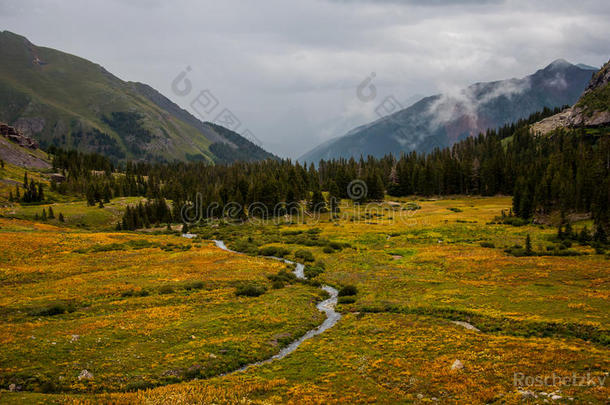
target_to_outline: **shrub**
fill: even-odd
[[[174,293],[174,289],[173,286],[169,285],[163,285],[165,286],[161,286],[158,291],[159,291],[160,294],[170,294]]]
[[[60,391],[59,387],[53,382],[49,380],[50,381],[45,381],[41,384],[40,388],[40,392],[49,394],[50,393],[56,393]]]
[[[258,254],[264,256],[276,256],[277,251],[277,247],[273,246],[267,246],[260,249],[259,248]]]
[[[352,296],[356,295],[357,293],[358,292],[356,287],[352,285],[347,285],[343,287],[342,287],[339,292],[338,295],[339,297]]]
[[[184,284],[184,289],[188,291],[189,290],[194,290],[201,289],[204,287],[204,283],[201,281],[194,281],[192,282],[188,282]]]
[[[341,304],[350,304],[355,302],[356,300],[357,299],[353,296],[343,296],[338,298],[338,303]]]
[[[150,295],[149,291],[145,289],[135,290],[131,289],[131,290],[124,291],[121,295],[123,296],[121,297],[145,297]]]
[[[258,245],[252,241],[244,240],[240,240],[233,243],[230,247],[230,248],[236,251],[248,254],[254,255],[258,254]]]
[[[290,254],[291,252],[290,250],[282,247],[271,246],[267,246],[260,249],[259,248],[258,254],[264,256],[284,257]]]
[[[256,284],[247,284],[237,287],[235,292],[236,296],[258,297],[266,292],[266,288],[264,286]]]
[[[74,309],[62,302],[56,302],[47,305],[41,308],[33,310],[31,314],[34,316],[51,316],[63,314],[67,312],[72,312]]]
[[[323,252],[327,254],[331,254],[335,252],[336,251],[331,248],[332,247],[327,246],[323,248]]]
[[[481,247],[488,248],[495,248],[495,244],[490,242],[481,242],[480,245]]]
[[[286,284],[290,284],[296,280],[296,276],[291,272],[287,271],[286,269],[282,269],[281,271],[274,275],[270,275],[266,277],[273,282],[278,281],[279,281]]]
[[[409,202],[405,204],[402,209],[404,210],[415,211],[421,209],[421,206],[418,204],[414,202]]]
[[[319,261],[315,264],[309,265],[305,267],[304,272],[305,277],[309,279],[314,278],[325,271],[325,264],[326,263]]]
[[[313,262],[315,259],[313,255],[310,250],[300,249],[302,250],[297,250],[295,253],[295,257],[298,258],[302,259],[307,262]]]
[[[344,245],[338,242],[329,242],[329,247],[335,250],[339,250],[343,249]]]
[[[278,279],[272,282],[272,288],[275,289],[280,289],[284,287],[285,285],[283,281]]]
[[[447,209],[453,212],[457,213],[464,212],[461,209],[452,207]]]
[[[495,220],[498,223],[514,226],[518,227],[526,225],[530,223],[530,220],[514,216],[507,216],[503,217],[496,217]]]

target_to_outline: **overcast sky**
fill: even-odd
[[[454,0],[197,0],[173,1],[151,0],[39,0],[0,0],[0,28],[26,36],[36,45],[47,46],[78,55],[100,64],[123,80],[146,82],[186,109],[198,91],[209,89],[223,107],[230,109],[242,123],[238,132],[248,129],[261,141],[264,148],[280,155],[295,158],[322,142],[376,118],[375,108],[387,96],[392,95],[406,106],[419,97],[462,87],[475,82],[526,76],[560,57],[572,62],[599,66],[610,58],[610,0]],[[193,90],[187,97],[172,93],[172,80],[188,66]],[[375,97],[365,85],[358,97],[357,87],[374,72]]]

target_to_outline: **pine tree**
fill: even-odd
[[[48,218],[50,219],[54,219],[55,218],[53,210],[51,206],[49,208]]]
[[[585,244],[589,243],[591,239],[591,237],[588,229],[587,226],[584,226],[579,235],[579,239],[578,237],[580,243]]]
[[[336,182],[332,179],[329,184],[329,209],[332,214],[338,213],[340,210],[339,206],[340,200],[340,194],[339,189]]]
[[[47,214],[45,209],[43,208],[42,212],[42,216],[41,217],[42,221],[46,221],[47,219]]]
[[[87,202],[89,206],[94,206],[96,202],[95,194],[95,190],[92,184],[91,183],[87,189],[86,196]]]
[[[189,232],[189,228],[187,224],[188,223],[183,223],[182,229],[181,232],[183,234],[188,234]]]
[[[327,211],[326,202],[324,198],[322,193],[319,188],[315,188],[317,189],[313,191],[312,196],[308,203],[308,210],[313,213],[322,213]]]
[[[598,224],[593,238],[595,242],[602,243],[600,244],[605,244],[609,241],[607,241],[607,236],[604,227],[600,224]]]
[[[62,223],[65,222],[65,221],[64,217],[62,213],[59,213],[58,219],[60,223],[61,221]]]
[[[525,249],[526,255],[532,255],[532,247],[530,234],[527,234],[525,242]]]
[[[103,199],[104,203],[109,203],[112,197],[112,193],[108,183],[107,182],[104,186],[103,195]]]

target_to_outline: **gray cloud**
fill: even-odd
[[[399,100],[409,100],[416,94],[453,93],[471,83],[526,76],[557,58],[599,66],[610,56],[610,3],[603,0],[581,0],[575,6],[572,0],[547,0],[535,2],[524,0],[487,1],[361,0],[275,0],[241,1],[185,0],[177,3],[158,0],[121,0],[68,2],[60,0],[0,0],[0,27],[25,35],[35,44],[52,47],[82,56],[100,64],[123,79],[147,82],[187,109],[191,100],[172,95],[171,80],[188,65],[192,67],[190,78],[197,89],[209,89],[271,150],[285,156],[295,157],[321,142],[376,118],[375,103],[364,103],[356,97],[356,86],[373,71],[379,100],[391,94]]]

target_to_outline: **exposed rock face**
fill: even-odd
[[[592,78],[583,94],[573,108],[569,117],[569,126],[586,126],[593,127],[610,125],[610,61],[608,61]]]
[[[15,128],[4,123],[0,123],[0,134],[12,142],[18,144],[19,146],[26,147],[30,149],[34,150],[38,148],[38,143],[30,137],[26,136]]]
[[[535,123],[531,126],[531,130],[535,133],[544,135],[558,128],[570,126],[570,118],[573,112],[572,108],[568,108],[560,113],[544,119],[540,121]]]
[[[47,169],[51,167],[50,163],[44,159],[44,154],[38,148],[38,143],[30,137],[24,135],[17,129],[4,123],[0,123],[0,159],[8,163],[23,167],[30,168]]]
[[[532,130],[536,133],[545,134],[561,127],[597,127],[610,125],[610,60],[598,72],[594,74],[587,87],[582,95],[574,106],[532,125]]]
[[[14,124],[17,130],[22,132],[25,135],[31,137],[36,133],[43,132],[45,125],[45,121],[42,117],[26,118],[22,117],[17,120]]]

